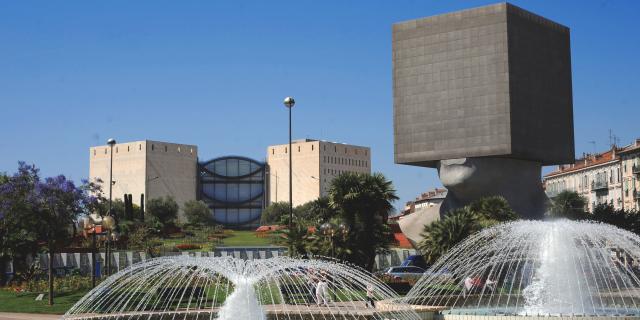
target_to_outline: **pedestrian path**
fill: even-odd
[[[45,320],[60,319],[61,315],[41,314],[19,313],[4,313],[0,312],[0,320]]]

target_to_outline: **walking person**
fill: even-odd
[[[328,306],[328,285],[325,279],[319,279],[319,280],[316,286],[316,302],[319,306],[320,305]]]
[[[367,296],[366,307],[369,308],[375,308],[375,294],[374,289],[372,284],[368,284],[366,288],[366,298]]]

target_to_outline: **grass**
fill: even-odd
[[[233,231],[228,234],[228,236],[222,240],[222,246],[268,246],[276,244],[277,236],[271,235],[264,237],[257,237],[255,231]]]
[[[45,314],[63,314],[70,308],[83,296],[89,291],[85,290],[82,290],[74,292],[60,293],[56,293],[53,306],[48,306],[48,297],[46,293],[44,293],[44,297],[42,301],[34,301],[38,294],[39,293],[16,293],[5,290],[0,290],[0,312],[32,313]]]
[[[208,239],[213,233],[205,229],[201,230],[196,230],[193,236],[187,236],[180,238],[166,238],[162,239],[162,251],[178,251],[175,245],[184,244],[194,244],[200,246],[200,249],[183,250],[190,252],[204,252],[213,251],[214,247],[243,246],[249,247],[256,246],[266,246],[277,245],[278,235],[269,235],[265,237],[257,237],[255,232],[250,230],[245,231],[241,230],[240,231],[224,230],[224,236],[220,237],[218,241]]]

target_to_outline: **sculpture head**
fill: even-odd
[[[449,191],[448,197],[450,201],[449,205],[453,208],[465,205],[482,197],[498,195],[504,196],[510,203],[514,209],[519,208],[522,215],[526,217],[539,217],[544,211],[544,205],[546,198],[542,189],[540,177],[541,173],[541,162],[497,157],[474,157],[470,158],[449,159],[438,161],[437,168],[441,182]]]

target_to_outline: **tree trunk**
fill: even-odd
[[[6,266],[9,260],[6,256],[0,256],[0,286],[2,286],[6,285],[8,281],[7,278],[6,270]]]
[[[48,298],[49,304],[51,307],[54,303],[53,296],[54,283],[53,270],[53,265],[54,255],[52,242],[50,239],[48,244],[49,248],[49,252],[48,273],[48,283],[49,287]]]

